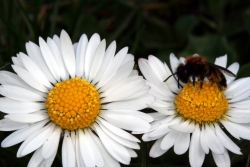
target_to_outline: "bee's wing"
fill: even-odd
[[[218,69],[227,75],[232,77],[236,77],[236,75],[229,70],[225,68],[215,64],[207,62],[204,62],[204,64],[206,64],[210,66]]]

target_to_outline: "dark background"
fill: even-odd
[[[71,37],[73,42],[77,42],[82,33],[86,33],[89,39],[94,32],[100,33],[101,39],[105,38],[109,45],[113,40],[117,40],[118,50],[125,46],[129,46],[129,52],[135,55],[136,62],[141,57],[147,58],[148,54],[153,54],[163,61],[169,62],[169,55],[171,52],[178,56],[186,56],[197,53],[206,57],[208,61],[214,62],[215,58],[227,54],[228,56],[228,65],[236,61],[240,63],[240,69],[237,78],[250,76],[250,1],[244,0],[172,0],[165,1],[155,0],[144,1],[140,0],[64,0],[60,1],[42,0],[0,0],[0,67],[11,61],[11,57],[20,52],[26,53],[25,44],[28,40],[37,43],[39,35],[44,38],[51,37],[55,34],[60,35],[61,30],[65,29]],[[180,167],[189,166],[188,153],[179,156],[174,153],[172,148],[165,154],[159,158],[154,159],[147,157],[153,142],[141,143],[141,150],[137,152],[140,157],[133,159],[130,166],[139,167],[161,167],[165,166],[172,167]],[[0,148],[0,167],[27,166],[31,154],[22,158],[15,158],[19,145],[8,148]],[[230,154],[232,166],[249,166],[247,162],[250,151],[250,142],[245,140],[233,140],[242,148],[243,155]],[[208,167],[215,166],[211,153],[206,156],[203,166]],[[62,166],[61,161],[61,153],[60,150],[54,161],[53,166]],[[0,132],[0,139],[1,141],[10,133],[8,132]],[[11,70],[10,64],[3,69]]]

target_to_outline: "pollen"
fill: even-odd
[[[210,82],[203,81],[203,85],[201,89],[200,87],[200,83],[199,81],[195,83],[195,86],[190,82],[186,84],[176,97],[175,101],[176,109],[179,114],[180,115],[186,119],[190,119],[200,124],[205,123],[215,122],[221,119],[225,113],[228,109],[228,102],[223,92],[219,90],[217,84]]]
[[[45,108],[47,109],[50,120],[54,122],[58,125],[64,129],[73,130],[90,126],[94,122],[96,117],[99,113],[101,106],[99,94],[96,88],[92,85],[86,80],[76,77],[71,79],[56,83],[52,89],[48,92],[45,104]]]

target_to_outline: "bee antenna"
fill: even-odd
[[[0,67],[0,69],[2,69],[6,67],[6,66],[10,64],[11,63],[7,63],[2,67]]]
[[[171,77],[177,74],[178,73],[173,73],[173,74],[167,77],[168,78],[163,81],[164,82],[165,82]]]

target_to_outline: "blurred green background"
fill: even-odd
[[[241,67],[237,77],[245,77],[250,75],[250,0],[170,0],[166,1],[154,0],[143,1],[141,0],[76,0],[58,0],[54,1],[48,0],[0,0],[0,67],[4,66],[7,62],[11,62],[11,57],[20,52],[26,53],[25,44],[28,40],[38,43],[38,36],[45,38],[54,34],[60,35],[61,30],[65,29],[71,37],[73,42],[77,42],[82,33],[86,33],[89,39],[94,32],[100,33],[101,38],[105,38],[109,44],[112,40],[117,40],[118,50],[125,46],[129,46],[129,52],[135,55],[136,62],[141,57],[146,58],[149,54],[153,54],[163,61],[169,62],[169,55],[172,51],[175,55],[184,57],[197,53],[206,57],[208,61],[213,62],[217,56],[228,55],[228,65],[236,61],[240,63]],[[149,158],[148,154],[153,142],[141,143],[141,150],[137,151],[139,158],[133,159],[130,166],[139,167],[180,167],[189,166],[188,153],[179,156],[175,155],[172,148],[165,154],[159,158],[154,159]],[[0,148],[0,167],[21,167],[27,165],[31,155],[20,158],[16,158],[16,153],[18,149],[19,145],[8,148]],[[233,167],[247,166],[248,156],[250,152],[250,142],[244,140],[238,141],[233,139],[242,149],[243,155],[230,154],[231,162]],[[211,154],[205,157],[204,167],[210,167],[215,165]],[[61,161],[61,153],[60,150],[52,166],[62,166]],[[8,132],[0,132],[0,139],[1,141],[10,133]],[[5,66],[4,70],[11,70],[11,66]]]

